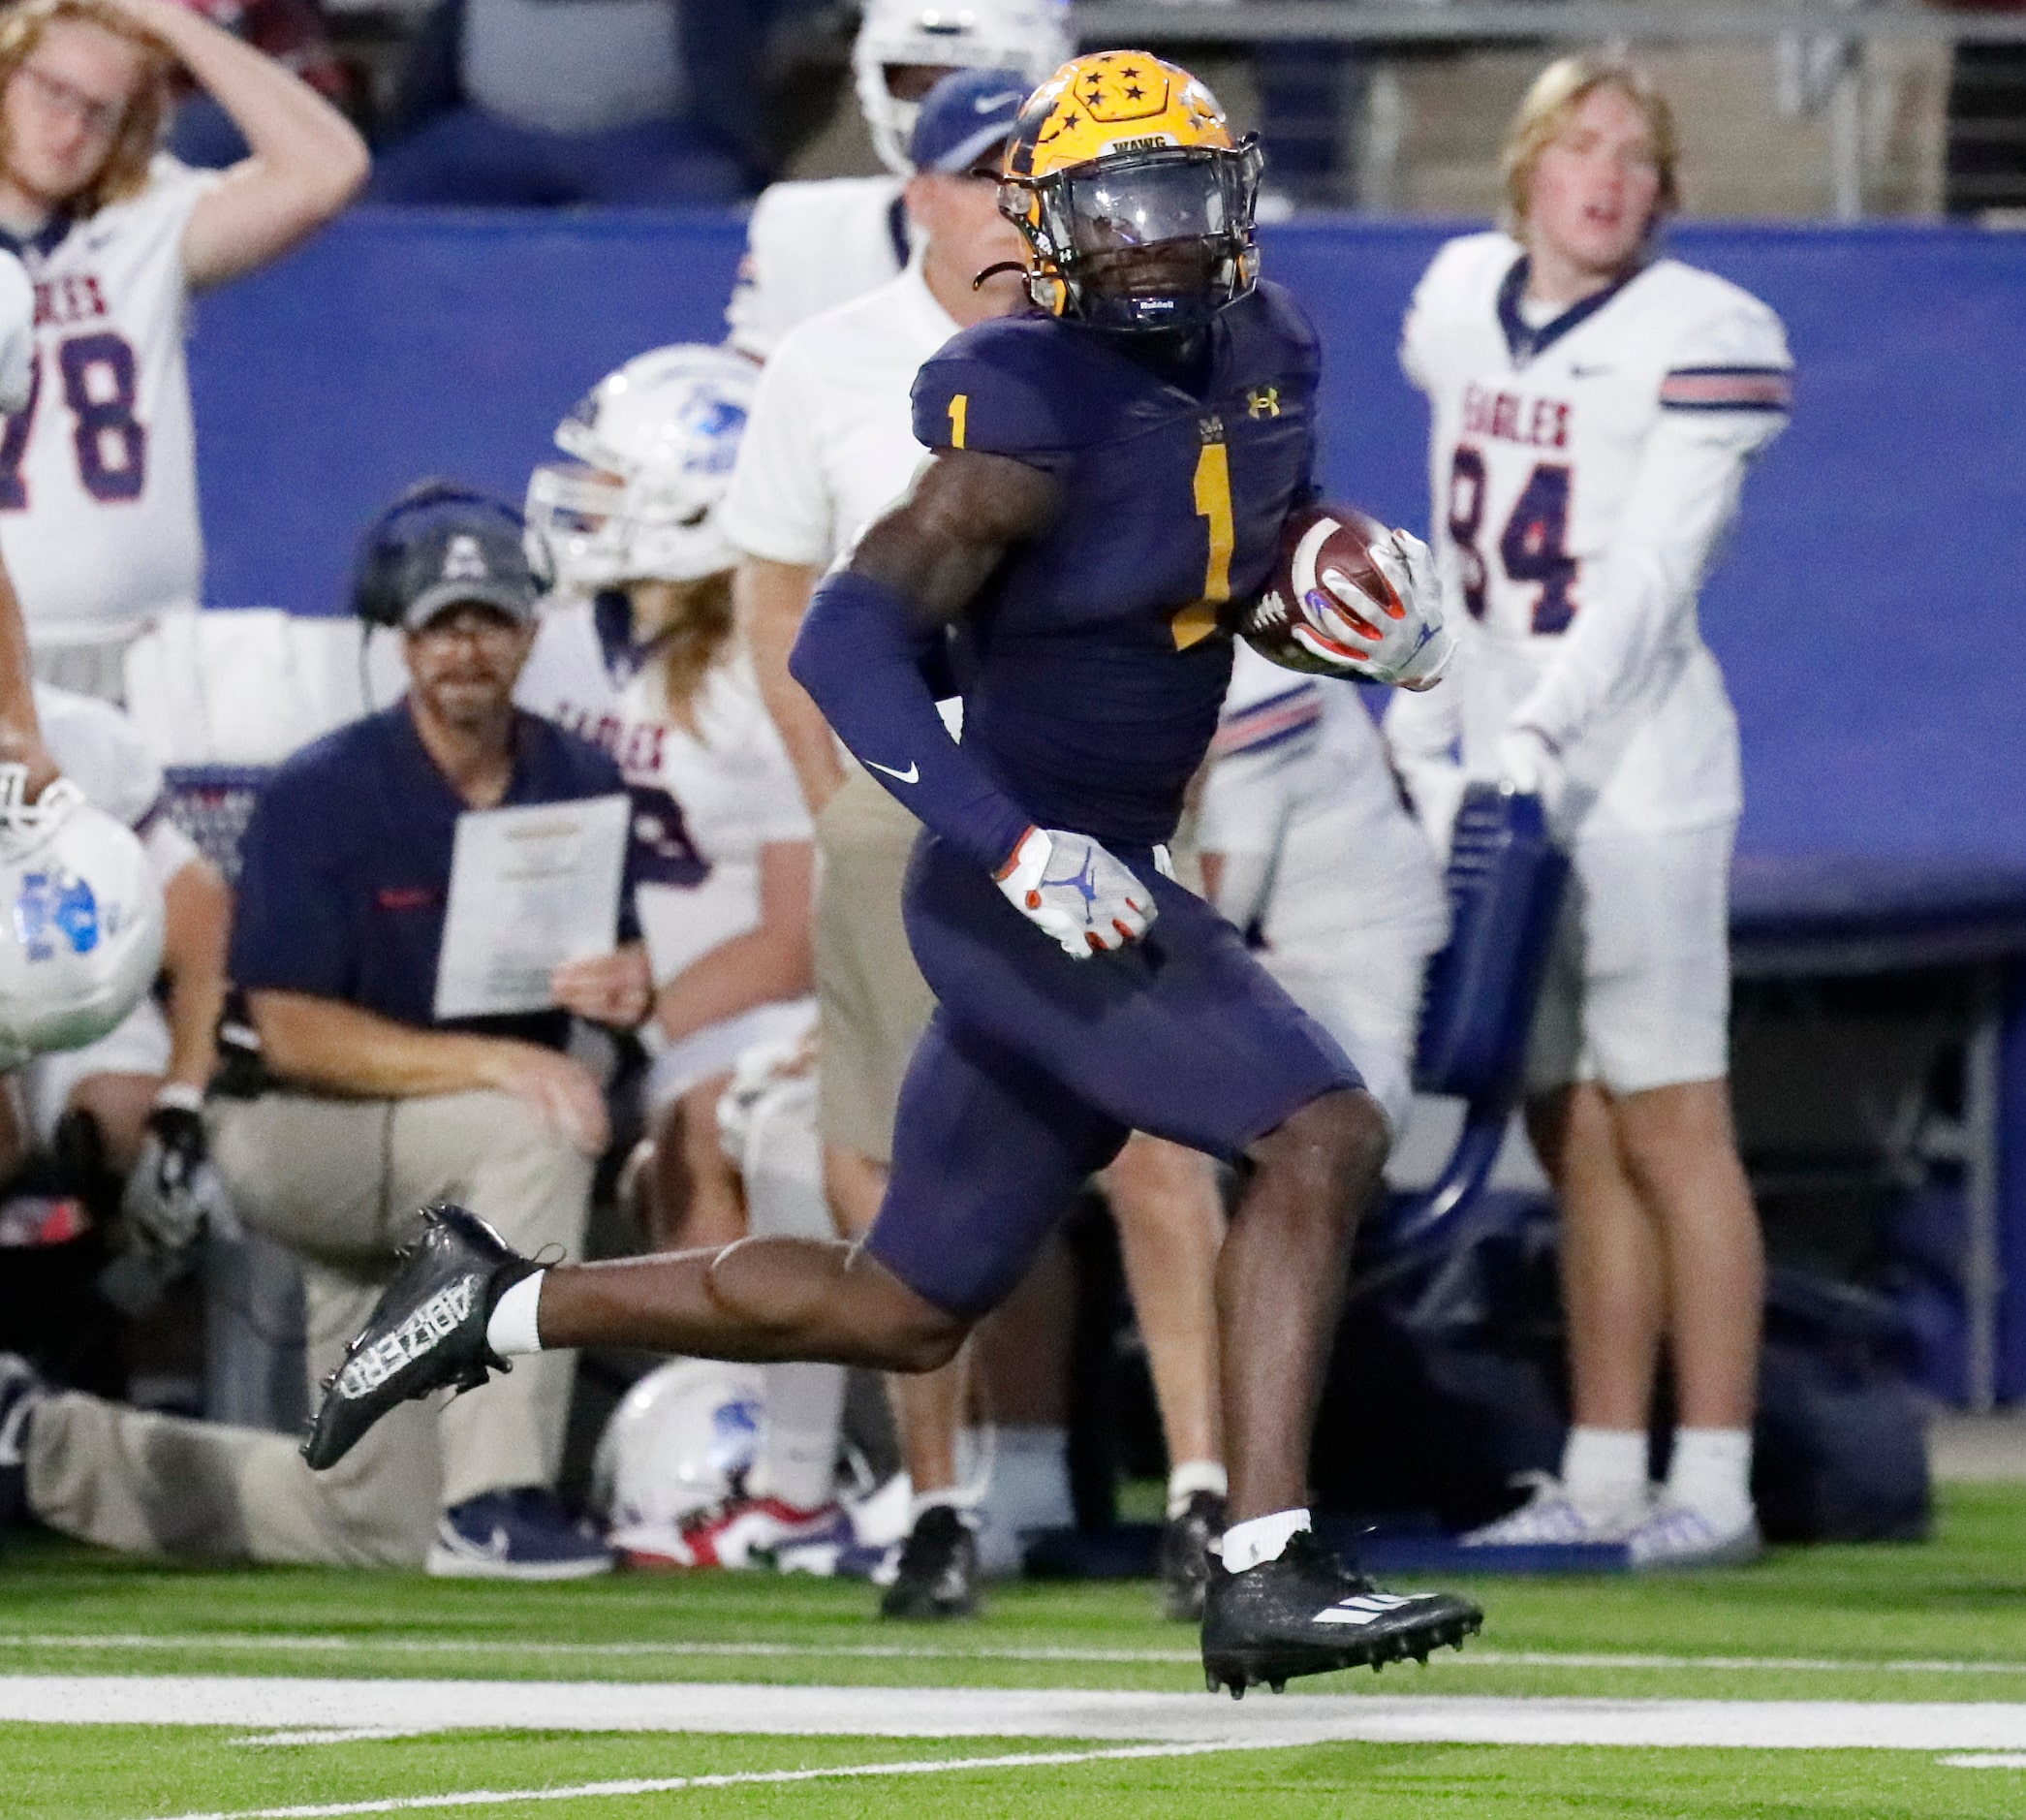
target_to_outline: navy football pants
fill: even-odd
[[[952,1313],[975,1318],[1010,1294],[1081,1181],[1109,1162],[1136,1128],[1230,1160],[1318,1096],[1363,1084],[1353,1063],[1248,954],[1238,934],[1200,899],[1156,872],[1147,849],[1117,851],[1151,892],[1160,913],[1145,938],[1122,952],[1076,960],[1018,913],[979,866],[926,834],[918,842],[906,889],[906,923],[915,957],[940,1002],[900,1090],[890,1184],[866,1244],[877,1259],[923,1299]]]

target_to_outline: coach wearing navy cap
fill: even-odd
[[[612,796],[625,788],[613,761],[587,742],[512,706],[512,693],[532,643],[547,569],[511,506],[435,485],[399,501],[367,537],[355,598],[362,617],[399,630],[410,687],[401,703],[337,730],[282,765],[262,796],[245,836],[231,976],[245,992],[274,1087],[257,1100],[221,1103],[216,1156],[246,1217],[304,1259],[312,1379],[335,1367],[344,1341],[364,1320],[420,1203],[448,1198],[476,1205],[521,1249],[579,1248],[593,1164],[608,1139],[600,1082],[566,1051],[573,1016],[631,1028],[648,1009],[648,970],[626,907],[610,954],[558,970],[552,1010],[443,1024],[432,1014],[456,824],[466,811]],[[608,1553],[567,1522],[551,1495],[572,1377],[561,1354],[514,1370],[498,1392],[435,1410],[417,1405],[383,1427],[339,1475],[289,1477],[289,1492],[242,1515],[248,1525],[300,1529],[287,1553],[323,1558],[418,1563],[441,1573],[556,1580],[604,1569]]]

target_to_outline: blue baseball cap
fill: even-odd
[[[1031,85],[1022,72],[1006,69],[966,69],[944,78],[920,100],[910,141],[910,159],[917,171],[954,174],[971,170],[982,157],[1011,139]]]

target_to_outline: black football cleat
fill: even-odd
[[[1251,1684],[1265,1683],[1278,1693],[1289,1679],[1358,1666],[1380,1667],[1409,1658],[1423,1662],[1436,1647],[1456,1647],[1481,1627],[1482,1612],[1471,1601],[1448,1593],[1391,1595],[1344,1566],[1311,1532],[1292,1536],[1281,1556],[1233,1575],[1217,1562],[1209,1573],[1202,1630],[1202,1661],[1210,1692],[1226,1686],[1238,1699]]]
[[[922,1512],[902,1547],[896,1577],[883,1595],[880,1610],[883,1617],[909,1620],[948,1619],[975,1616],[980,1608],[978,1545],[973,1528],[958,1510],[938,1504]]]
[[[341,1460],[380,1417],[398,1404],[447,1387],[462,1392],[483,1385],[491,1371],[511,1370],[510,1363],[492,1352],[485,1338],[490,1311],[506,1288],[541,1268],[514,1252],[485,1221],[458,1205],[441,1204],[421,1209],[422,1234],[397,1255],[397,1271],[359,1334],[351,1341],[339,1368],[324,1380],[324,1396],[301,1451],[312,1469],[324,1470]]]
[[[1213,1559],[1209,1546],[1222,1535],[1227,1522],[1226,1499],[1207,1490],[1192,1493],[1183,1512],[1166,1522],[1160,1541],[1159,1563],[1164,1616],[1173,1620],[1197,1621],[1201,1618]]]

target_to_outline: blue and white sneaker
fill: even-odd
[[[35,1409],[47,1395],[47,1387],[30,1362],[14,1353],[0,1353],[0,1530],[20,1520],[27,1512],[26,1480],[27,1431]]]
[[[425,1564],[429,1575],[443,1577],[545,1582],[588,1578],[611,1571],[615,1557],[603,1542],[567,1516],[550,1492],[538,1487],[484,1492],[443,1513]]]
[[[1602,1515],[1584,1510],[1574,1501],[1556,1477],[1543,1471],[1520,1474],[1514,1482],[1530,1487],[1529,1500],[1506,1516],[1457,1538],[1462,1548],[1574,1548],[1623,1544],[1646,1519],[1650,1506],[1644,1494],[1615,1513]]]
[[[1681,1501],[1664,1491],[1655,1503],[1651,1515],[1626,1537],[1627,1557],[1634,1571],[1657,1573],[1748,1564],[1763,1553],[1763,1541],[1754,1513],[1748,1505],[1740,1515],[1717,1516]]]

